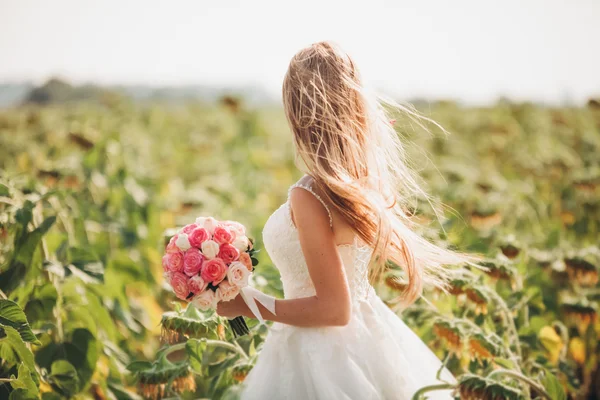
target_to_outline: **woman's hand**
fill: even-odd
[[[234,299],[226,302],[221,301],[217,305],[216,311],[219,316],[224,317],[230,319],[240,316],[250,316],[250,311],[242,296],[238,294]]]

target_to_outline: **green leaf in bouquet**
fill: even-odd
[[[4,299],[0,299],[0,325],[8,326],[17,329],[23,341],[39,345],[40,343],[32,331],[25,314],[18,304],[10,300]]]

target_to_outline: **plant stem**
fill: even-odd
[[[451,354],[452,353],[448,352],[443,361],[436,375],[436,379],[439,380],[442,372],[451,356]]]
[[[237,353],[241,355],[244,359],[248,360],[250,358],[236,341],[236,345],[223,341],[217,340],[203,339],[199,339],[205,342],[209,346],[219,347],[224,348]],[[165,356],[173,352],[185,349],[187,342],[182,342],[184,343],[179,343],[171,346],[165,350],[164,355]]]
[[[239,345],[237,347],[234,345],[230,343],[224,341],[216,340],[210,340],[206,340],[207,345],[211,346],[220,347],[236,352],[241,355],[245,360],[249,359],[249,357]]]
[[[506,303],[504,301],[495,291],[485,288],[485,291],[496,300],[497,303],[500,307],[505,315],[505,319],[514,337],[513,343],[515,347],[517,354],[518,360],[521,361],[522,359],[522,355],[517,328]],[[519,364],[517,361],[516,366],[520,370]]]
[[[241,354],[242,354],[245,359],[249,359],[249,357],[243,349],[239,344],[237,341],[238,340],[233,339],[233,342],[236,347],[240,353]]]
[[[520,373],[513,371],[505,369],[499,369],[490,373],[487,378],[491,379],[496,376],[500,376],[502,375],[509,376],[527,384],[535,389],[539,393],[546,398],[550,400],[553,400],[551,396],[547,393],[543,387],[536,382]]]
[[[455,387],[455,385],[451,384],[437,384],[439,385],[434,385],[426,386],[418,390],[413,396],[411,400],[419,400],[423,394],[433,391],[447,389],[451,389]]]

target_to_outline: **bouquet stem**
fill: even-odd
[[[227,320],[233,332],[235,337],[239,337],[245,335],[249,333],[249,329],[243,317],[239,316],[231,320]]]

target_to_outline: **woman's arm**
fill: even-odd
[[[290,195],[290,202],[294,223],[298,230],[301,247],[306,260],[310,276],[316,291],[314,296],[292,299],[276,299],[275,304],[275,316],[259,303],[259,309],[264,319],[302,327],[337,326],[342,326],[348,323],[351,311],[351,300],[346,276],[343,264],[338,252],[333,233],[329,225],[329,217],[322,204],[309,192],[301,188],[293,188]],[[254,317],[241,297],[237,296],[233,301],[218,303],[217,312],[221,316],[232,318],[241,315],[248,317]]]

